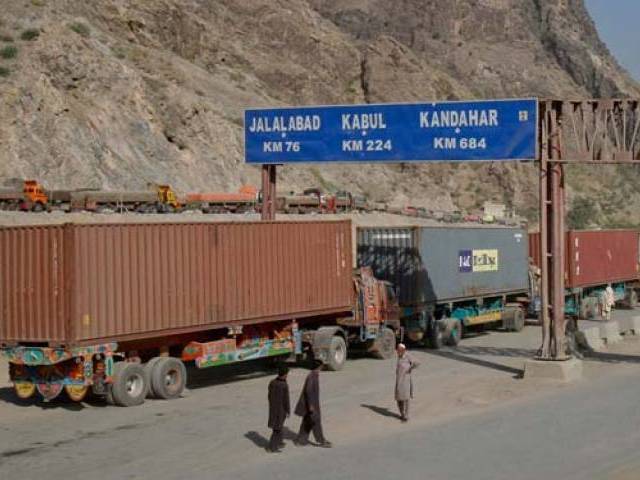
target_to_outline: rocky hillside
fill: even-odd
[[[592,97],[640,96],[640,87],[621,69],[600,40],[581,0],[206,0],[11,0],[0,0],[0,96],[0,178],[34,177],[53,187],[141,188],[148,182],[168,182],[182,190],[234,189],[245,183],[259,184],[259,170],[242,162],[242,108],[271,105],[406,101],[519,96]],[[319,187],[358,190],[378,200],[443,208],[473,208],[490,198],[514,203],[521,212],[534,215],[536,187],[533,166],[524,164],[444,165],[400,165],[368,167],[288,167],[281,170],[281,188]],[[576,172],[580,191],[604,192],[592,175]],[[623,195],[627,205],[640,205],[640,182],[632,182]],[[625,175],[614,169],[607,170],[606,183],[622,180]],[[608,208],[613,199],[597,197]],[[606,210],[596,204],[594,212],[601,214]]]

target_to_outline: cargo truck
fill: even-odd
[[[518,331],[523,328],[529,299],[530,281],[527,253],[527,233],[521,229],[504,228],[421,227],[373,228],[362,227],[357,230],[357,264],[362,267],[370,267],[376,277],[388,281],[397,287],[401,319],[405,335],[410,341],[439,349],[443,343],[457,345],[466,330],[477,325],[500,325],[509,330]]]
[[[30,211],[40,212],[45,210],[48,202],[47,194],[39,183],[34,180],[25,180],[22,185],[22,189],[10,188],[0,188],[0,209]]]
[[[123,211],[135,211],[139,213],[171,213],[180,211],[181,205],[173,189],[168,185],[154,185],[151,189],[139,191],[113,191],[91,190],[78,190],[68,192],[67,210],[75,211],[82,210],[100,212]]]
[[[635,307],[638,302],[637,290],[640,286],[639,262],[640,256],[639,242],[640,236],[638,230],[603,230],[583,231],[576,230],[566,232],[565,243],[565,314],[578,319],[590,319],[602,317],[605,290],[609,285],[613,289],[616,302],[628,307]],[[529,238],[529,255],[536,266],[540,267],[540,233],[530,233]]]
[[[49,401],[64,391],[72,400],[81,401],[90,390],[122,406],[140,405],[148,395],[165,399],[180,397],[187,380],[186,362],[193,362],[199,369],[255,359],[308,354],[323,359],[331,370],[341,369],[351,346],[365,349],[380,358],[392,356],[400,329],[398,307],[391,285],[375,279],[366,267],[353,273],[350,221],[335,222],[185,223],[168,224],[75,224],[0,228],[0,353],[9,363],[9,373],[18,396],[25,399],[38,393]]]

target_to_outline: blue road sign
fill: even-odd
[[[537,99],[516,99],[466,102],[445,102],[414,104],[379,104],[340,106],[324,106],[266,109],[245,110],[245,158],[247,163],[266,164],[342,162],[474,161],[535,160],[537,156]]]

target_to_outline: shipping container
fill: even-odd
[[[186,196],[186,202],[198,202],[221,203],[248,203],[256,201],[256,195],[249,193],[191,193]]]
[[[0,229],[0,251],[4,257],[0,269],[0,342],[44,342],[71,345],[106,342],[115,339],[155,336],[292,317],[302,317],[351,310],[351,239],[349,222],[283,223],[121,224],[68,224],[61,226],[14,227]]]
[[[565,312],[569,315],[585,319],[603,317],[603,308],[605,301],[604,291],[608,285],[614,290],[615,301],[631,306],[637,305],[637,292],[639,273],[639,232],[634,230],[595,230],[593,231],[567,231],[565,238],[565,261],[564,272],[566,293],[565,298]],[[529,255],[533,264],[540,268],[540,233],[529,233]]]
[[[526,232],[520,229],[494,228],[478,228],[415,227],[411,228],[359,228],[358,233],[358,264],[372,267],[375,276],[390,281],[400,289],[400,304],[409,306],[437,302],[444,302],[485,295],[527,291],[528,285],[527,241]]]
[[[596,230],[594,231],[567,231],[565,242],[565,284],[566,288],[586,287],[635,280],[639,278],[638,267],[640,255],[639,248],[639,232],[634,230]],[[535,265],[540,266],[540,233],[535,233],[529,234],[530,255]]]
[[[455,345],[459,340],[463,329],[474,325],[501,322],[507,329],[520,330],[524,325],[524,312],[528,303],[530,280],[527,256],[527,235],[522,229],[512,228],[478,227],[474,228],[456,227],[364,228],[357,231],[357,265],[371,267],[375,276],[393,283],[398,288],[398,297],[404,323],[409,339],[416,341],[426,340],[432,346],[438,346],[443,340]]]

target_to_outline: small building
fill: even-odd
[[[496,219],[505,219],[507,216],[507,209],[505,204],[500,203],[496,203],[488,201],[484,203],[483,209],[484,217],[492,217]]]

